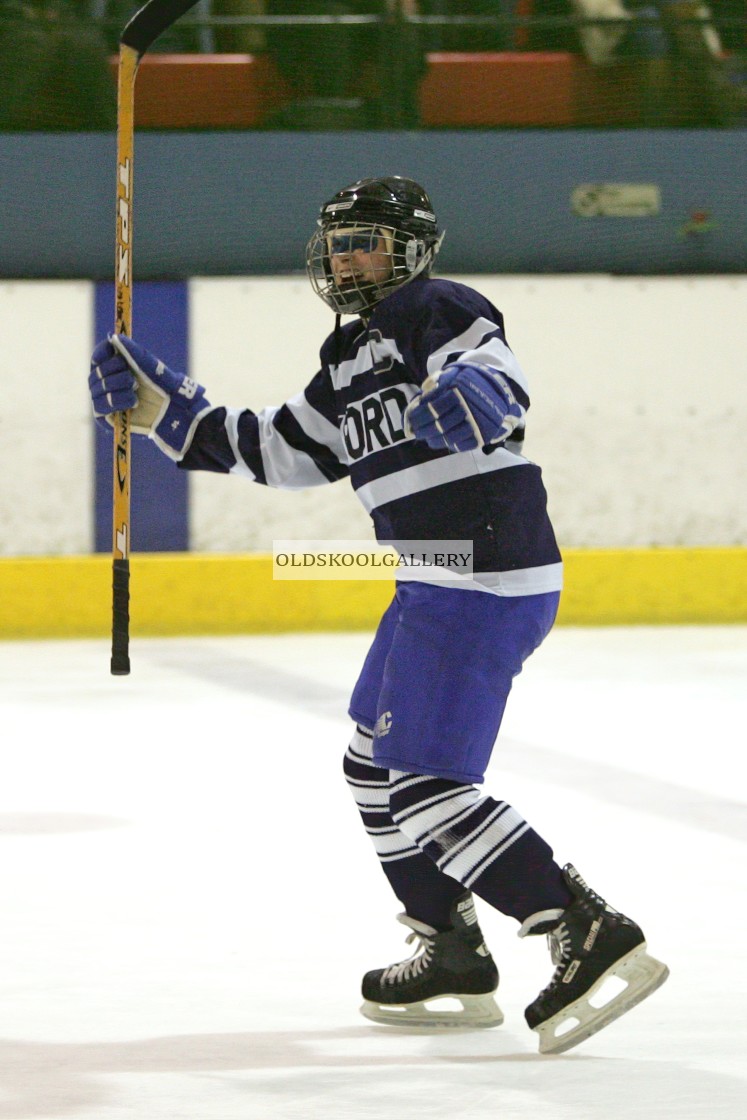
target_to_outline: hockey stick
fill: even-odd
[[[134,147],[134,89],[139,62],[152,43],[183,14],[195,4],[197,0],[149,0],[128,22],[121,35],[119,48],[117,119],[117,174],[115,284],[115,333],[132,335],[132,210]],[[112,646],[110,667],[112,675],[127,675],[130,671],[129,648],[129,587],[131,444],[130,411],[114,413],[113,496],[113,527]]]

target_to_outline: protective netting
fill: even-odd
[[[240,55],[261,61],[257,80],[231,95],[216,88],[214,109],[210,107],[211,87],[201,87],[198,100],[209,101],[201,118],[190,123],[197,127],[258,127],[299,130],[528,127],[739,127],[747,123],[747,11],[743,0],[527,0],[316,0],[201,0],[153,44],[152,54]],[[128,0],[5,0],[0,11],[0,130],[109,130],[115,123],[115,57],[122,28],[141,4]],[[170,74],[163,70],[157,91],[143,90],[143,98],[165,97],[161,115],[142,119],[146,127],[190,127],[189,115],[168,108]],[[227,117],[225,105],[234,96],[233,114]],[[235,101],[245,101],[243,116]]]

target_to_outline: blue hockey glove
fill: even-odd
[[[522,418],[522,411],[507,380],[499,371],[485,365],[456,363],[427,378],[423,384],[421,393],[410,402],[404,416],[406,433],[433,448],[454,451],[466,451],[505,441]]]
[[[173,372],[156,357],[124,335],[112,335],[97,345],[92,355],[89,385],[96,419],[112,424],[112,413],[132,409],[132,432],[149,436],[165,454],[176,461],[182,460],[188,449],[199,419],[211,408],[204,395],[204,388],[182,373]]]

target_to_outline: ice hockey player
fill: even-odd
[[[521,454],[529,398],[526,379],[507,341],[502,314],[472,287],[429,275],[443,237],[426,190],[410,179],[394,176],[359,180],[324,203],[307,249],[307,270],[313,289],[336,315],[335,327],[321,347],[320,368],[305,389],[282,406],[262,410],[210,406],[203,388],[126,337],[112,336],[94,350],[89,384],[97,419],[132,408],[132,431],[147,435],[183,469],[240,474],[267,486],[297,489],[349,478],[381,541],[472,541],[473,572],[453,582],[398,578],[394,599],[382,618],[352,696],[349,713],[357,726],[343,762],[346,777],[385,873],[405,912],[399,916],[419,945],[411,959],[364,975],[362,1014],[382,1023],[494,1026],[503,1020],[494,998],[499,976],[478,924],[473,894],[519,923],[519,937],[547,934],[555,970],[549,984],[526,1009],[527,1024],[538,1033],[541,1052],[564,1052],[620,1016],[664,983],[668,969],[647,954],[643,931],[588,887],[572,865],[558,866],[549,845],[511,805],[479,791],[514,678],[555,622],[563,567],[548,515],[540,469]],[[614,975],[625,987],[600,1007],[602,985]],[[436,997],[453,996],[461,1010],[439,1010]]]

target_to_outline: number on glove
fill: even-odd
[[[113,335],[96,346],[92,356],[89,383],[95,418],[111,424],[113,413],[132,409],[132,432],[146,435],[154,441],[163,452],[175,461],[181,460],[188,449],[198,422],[212,408],[204,395],[204,388],[184,374],[172,371],[158,358],[125,335]]]

